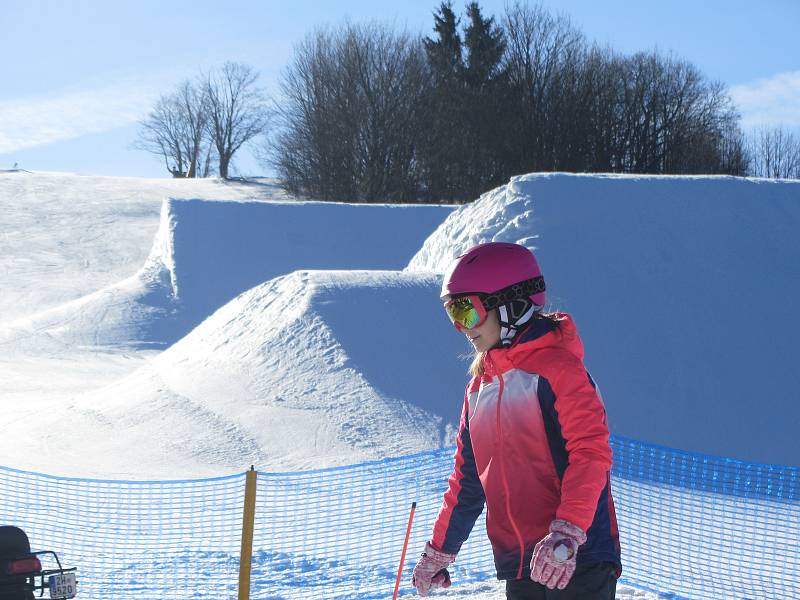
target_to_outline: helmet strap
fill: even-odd
[[[545,284],[542,275],[537,277],[514,284],[490,294],[486,294],[482,298],[483,303],[487,311],[498,307],[504,304],[508,304],[517,299],[528,298],[537,293],[545,291]]]

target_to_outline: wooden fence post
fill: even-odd
[[[246,473],[245,492],[241,544],[239,578],[238,600],[249,600],[251,580],[252,547],[253,543],[257,485],[257,473],[252,465],[250,470]]]

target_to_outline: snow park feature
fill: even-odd
[[[259,471],[251,598],[390,598],[411,502],[418,502],[409,556],[421,551],[452,464],[452,433],[462,400],[468,345],[449,323],[438,297],[442,264],[480,240],[521,242],[535,249],[546,280],[551,307],[572,312],[587,348],[587,363],[603,394],[615,440],[614,491],[622,534],[623,578],[617,598],[797,597],[797,450],[788,434],[797,425],[790,341],[800,322],[789,302],[796,296],[800,184],[727,178],[537,175],[519,177],[466,206],[441,208],[437,223],[405,221],[408,244],[399,263],[318,265],[291,259],[304,238],[274,241],[283,250],[257,249],[274,270],[240,294],[232,272],[253,269],[244,255],[209,268],[207,286],[238,295],[204,315],[181,289],[181,244],[181,227],[222,219],[234,203],[201,202],[188,182],[103,179],[61,175],[0,173],[3,233],[3,302],[14,306],[0,322],[0,381],[7,424],[1,445],[3,520],[23,526],[43,546],[58,547],[96,597],[114,595],[114,581],[124,580],[127,597],[187,597],[235,596],[245,475],[230,475],[253,463]],[[500,597],[480,522],[456,563],[452,588],[436,595],[471,599]],[[171,303],[172,275],[164,260],[154,284],[171,313],[149,313],[166,325],[150,328],[141,295],[118,287],[149,264],[148,256],[174,257],[179,302]],[[344,254],[358,245],[378,257],[387,250],[378,242],[363,243],[369,214],[353,206],[346,223],[327,218]],[[236,227],[211,229],[205,256],[237,243]],[[269,205],[268,187],[225,184],[219,198],[243,200],[250,189]],[[158,241],[162,204],[176,217],[172,249]],[[271,240],[269,218],[246,202],[238,208]],[[94,562],[113,556],[115,579],[90,573]],[[105,304],[92,294],[115,287],[120,291]],[[199,259],[183,272],[191,279],[204,272]],[[49,226],[51,204],[64,227]],[[70,207],[58,199],[59,188],[76,201]],[[280,211],[291,211],[293,204],[276,195]],[[407,573],[399,595],[411,594]],[[185,317],[186,336],[173,327]],[[92,221],[91,237],[80,219]]]
[[[758,462],[800,466],[800,446],[795,435],[800,422],[800,404],[796,400],[800,379],[795,366],[800,327],[797,299],[800,295],[800,182],[714,177],[546,174],[518,177],[449,216],[411,261],[407,271],[443,272],[454,255],[477,243],[490,240],[522,243],[534,249],[547,283],[548,310],[561,310],[573,314],[586,347],[586,362],[604,397],[612,433],[672,447]]]
[[[113,472],[138,477],[177,477],[184,469],[198,477],[237,471],[238,464],[255,464],[270,470],[319,468],[449,446],[455,433],[443,417],[452,401],[446,382],[462,378],[463,364],[454,360],[446,369],[437,367],[442,350],[455,357],[462,349],[460,340],[444,328],[446,344],[441,344],[442,325],[447,323],[438,301],[438,279],[431,274],[367,271],[297,271],[250,289],[217,311],[183,339],[120,380],[53,406],[36,418],[41,431],[31,432],[25,442],[38,448],[35,460],[57,460],[65,447],[82,455],[68,467],[70,474],[102,474],[113,456]],[[395,323],[396,315],[419,304],[413,328]],[[409,356],[397,356],[416,341],[421,346]],[[419,377],[408,382],[406,369],[412,369]],[[390,363],[401,363],[400,371],[383,368]],[[370,334],[376,343],[362,338]],[[57,427],[67,421],[70,428]]]
[[[144,264],[160,225],[160,212],[164,200],[173,197],[232,201],[287,200],[288,196],[270,180],[259,180],[244,184],[211,179],[188,179],[184,180],[80,176],[66,173],[24,172],[11,173],[0,171],[0,194],[3,210],[0,214],[0,271],[4,278],[3,292],[0,296],[0,321],[5,322],[58,306],[119,282],[133,274]]]
[[[368,269],[401,268],[424,239],[453,208],[436,206],[363,206],[328,203],[233,202],[190,200],[165,200],[160,211],[160,223],[150,254],[140,269],[129,278],[57,307],[6,323],[11,335],[17,330],[20,342],[14,345],[35,343],[36,338],[47,337],[49,342],[69,346],[97,347],[122,346],[138,349],[169,347],[187,334],[218,308],[254,286],[301,268],[331,269],[354,268]],[[344,225],[358,222],[357,243],[344,245],[340,236]]]

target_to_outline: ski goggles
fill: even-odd
[[[542,275],[537,277],[514,284],[491,294],[470,294],[457,297],[445,302],[444,306],[448,316],[458,331],[469,330],[479,326],[485,321],[489,312],[503,304],[522,298],[528,298],[537,293],[545,292],[545,284]]]
[[[444,304],[445,311],[457,330],[461,331],[474,329],[482,324],[487,318],[487,311],[479,295],[468,295],[451,299]]]

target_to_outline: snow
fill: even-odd
[[[37,448],[35,462],[58,461],[63,448],[80,449],[80,460],[60,468],[73,475],[108,475],[108,457],[113,457],[113,473],[118,476],[173,477],[188,471],[198,477],[234,472],[251,463],[272,471],[330,466],[450,445],[454,432],[440,415],[452,407],[452,394],[443,387],[447,380],[463,376],[463,365],[456,362],[449,366],[449,377],[441,382],[437,359],[443,348],[457,354],[462,341],[453,335],[445,345],[436,343],[436,330],[444,324],[437,299],[438,282],[435,276],[373,271],[297,271],[251,289],[225,305],[184,338],[118,382],[66,399],[37,420],[43,431],[31,431],[27,440],[0,441],[0,448],[11,455],[19,442]],[[415,318],[420,329],[394,326],[394,306],[412,307],[421,295],[432,299]],[[418,380],[408,386],[403,377],[406,370],[387,372],[386,363],[396,362],[418,374]],[[373,344],[360,340],[357,332],[365,325],[374,325]],[[423,342],[421,350],[398,359],[398,348],[408,348],[414,341]],[[67,431],[55,425],[64,421],[71,423]]]
[[[66,347],[168,347],[185,335],[219,307],[255,285],[299,268],[401,268],[426,237],[453,208],[448,207],[357,205],[304,202],[235,202],[163,199],[158,212],[144,194],[133,204],[123,189],[114,193],[103,186],[52,179],[53,188],[30,180],[26,187],[5,176],[18,186],[7,185],[7,197],[16,199],[4,217],[7,243],[2,267],[10,282],[2,322],[20,332],[19,342],[11,345],[18,351],[20,343],[30,348],[32,331]],[[77,209],[58,206],[57,233],[52,232],[52,203],[47,201],[48,195],[78,187],[89,199],[79,201],[76,193],[62,195],[77,204]],[[119,279],[102,286],[95,276],[95,266],[120,251],[116,273]],[[252,188],[229,185],[226,195],[240,198]],[[188,186],[182,192],[210,192],[217,186]],[[128,235],[145,229],[151,232],[148,240]],[[40,252],[25,252],[26,244],[37,246]],[[62,272],[63,282],[45,269]],[[150,245],[149,256],[140,252],[145,243]],[[357,239],[358,243],[342,244],[346,237]],[[56,298],[62,299],[55,307],[45,308]],[[18,255],[37,264],[12,259]],[[39,290],[51,286],[60,290],[51,292]],[[160,193],[177,191],[171,185]],[[112,211],[121,211],[118,223]],[[35,293],[54,297],[37,298]]]
[[[61,473],[86,476],[173,477],[190,472],[196,477],[234,471],[249,463],[276,470],[331,465],[439,446],[451,440],[442,418],[398,397],[397,383],[379,377],[378,385],[396,394],[386,398],[346,362],[355,360],[373,374],[380,374],[385,353],[370,351],[356,335],[354,357],[342,353],[337,335],[347,338],[352,324],[392,322],[384,303],[388,297],[406,298],[408,307],[438,285],[431,277],[394,274],[353,276],[349,271],[333,275],[292,273],[299,268],[401,268],[453,207],[357,205],[277,201],[244,202],[164,199],[149,254],[127,249],[128,262],[146,255],[135,274],[101,289],[41,311],[29,303],[31,314],[0,323],[0,372],[8,397],[18,405],[17,420],[41,413],[37,426],[2,439],[0,457],[19,467],[35,469],[57,464]],[[27,219],[38,224],[48,212],[45,189],[71,189],[73,199],[83,191],[91,205],[127,205],[127,180],[120,180],[117,192],[85,178],[31,176],[27,193],[19,194],[19,181],[9,185],[9,202],[27,202],[35,194],[40,214]],[[70,282],[92,281],[91,265],[111,250],[104,235],[85,250],[85,232],[76,226],[48,243],[93,253],[93,260],[76,263],[65,249],[59,267],[71,273]],[[364,306],[358,315],[336,309],[343,300]],[[427,308],[428,321],[442,322],[436,302]],[[399,434],[382,445],[380,426]],[[418,367],[435,377],[435,361],[429,360]],[[30,274],[11,272],[9,288]],[[252,188],[229,186],[230,196],[242,195]],[[34,449],[27,459],[17,457],[20,445]],[[8,215],[8,230],[20,226],[13,212]],[[142,223],[134,219],[125,226],[137,231]],[[175,193],[173,181],[160,193]],[[421,361],[432,358],[432,352],[418,355]],[[148,213],[144,200],[136,211]],[[433,340],[436,326],[425,332]],[[46,380],[33,374],[47,371]],[[275,437],[273,427],[285,433]]]
[[[334,466],[450,445],[461,402],[469,348],[441,314],[438,273],[458,252],[483,240],[515,241],[535,249],[543,269],[551,308],[571,311],[585,340],[588,366],[601,387],[614,433],[675,447],[763,462],[800,464],[800,451],[793,437],[800,420],[794,341],[800,332],[797,310],[800,213],[800,183],[711,177],[584,176],[560,174],[522,176],[462,207],[370,206],[292,201],[269,180],[255,183],[91,177],[42,173],[4,172],[0,174],[0,382],[7,426],[0,442],[0,465],[64,475],[143,479],[201,477],[240,472],[252,463],[260,470],[285,471]],[[439,596],[477,599],[502,596],[501,583],[460,586]],[[654,594],[622,587],[617,598],[657,598]]]
[[[136,272],[145,262],[159,227],[162,202],[170,197],[228,200],[287,200],[287,195],[268,180],[248,184],[230,183],[214,179],[154,179],[80,176],[68,174],[0,171],[0,272],[3,281],[0,308],[3,322],[60,305],[121,281]]]
[[[721,177],[605,176],[550,174],[521,176],[450,215],[409,264],[408,271],[442,271],[453,256],[476,243],[491,240],[523,243],[535,250],[548,286],[548,307],[573,314],[586,347],[586,363],[602,391],[613,433],[671,447],[765,463],[800,465],[800,446],[796,442],[800,405],[796,400],[800,374],[796,367],[796,341],[800,335],[798,310],[800,249],[800,182]]]
[[[460,600],[497,600],[505,597],[505,583],[497,581],[484,582],[486,583],[454,585],[450,589],[435,591],[431,598],[456,598]],[[616,595],[616,600],[654,600],[664,597],[652,592],[636,589],[628,586],[618,585]]]

